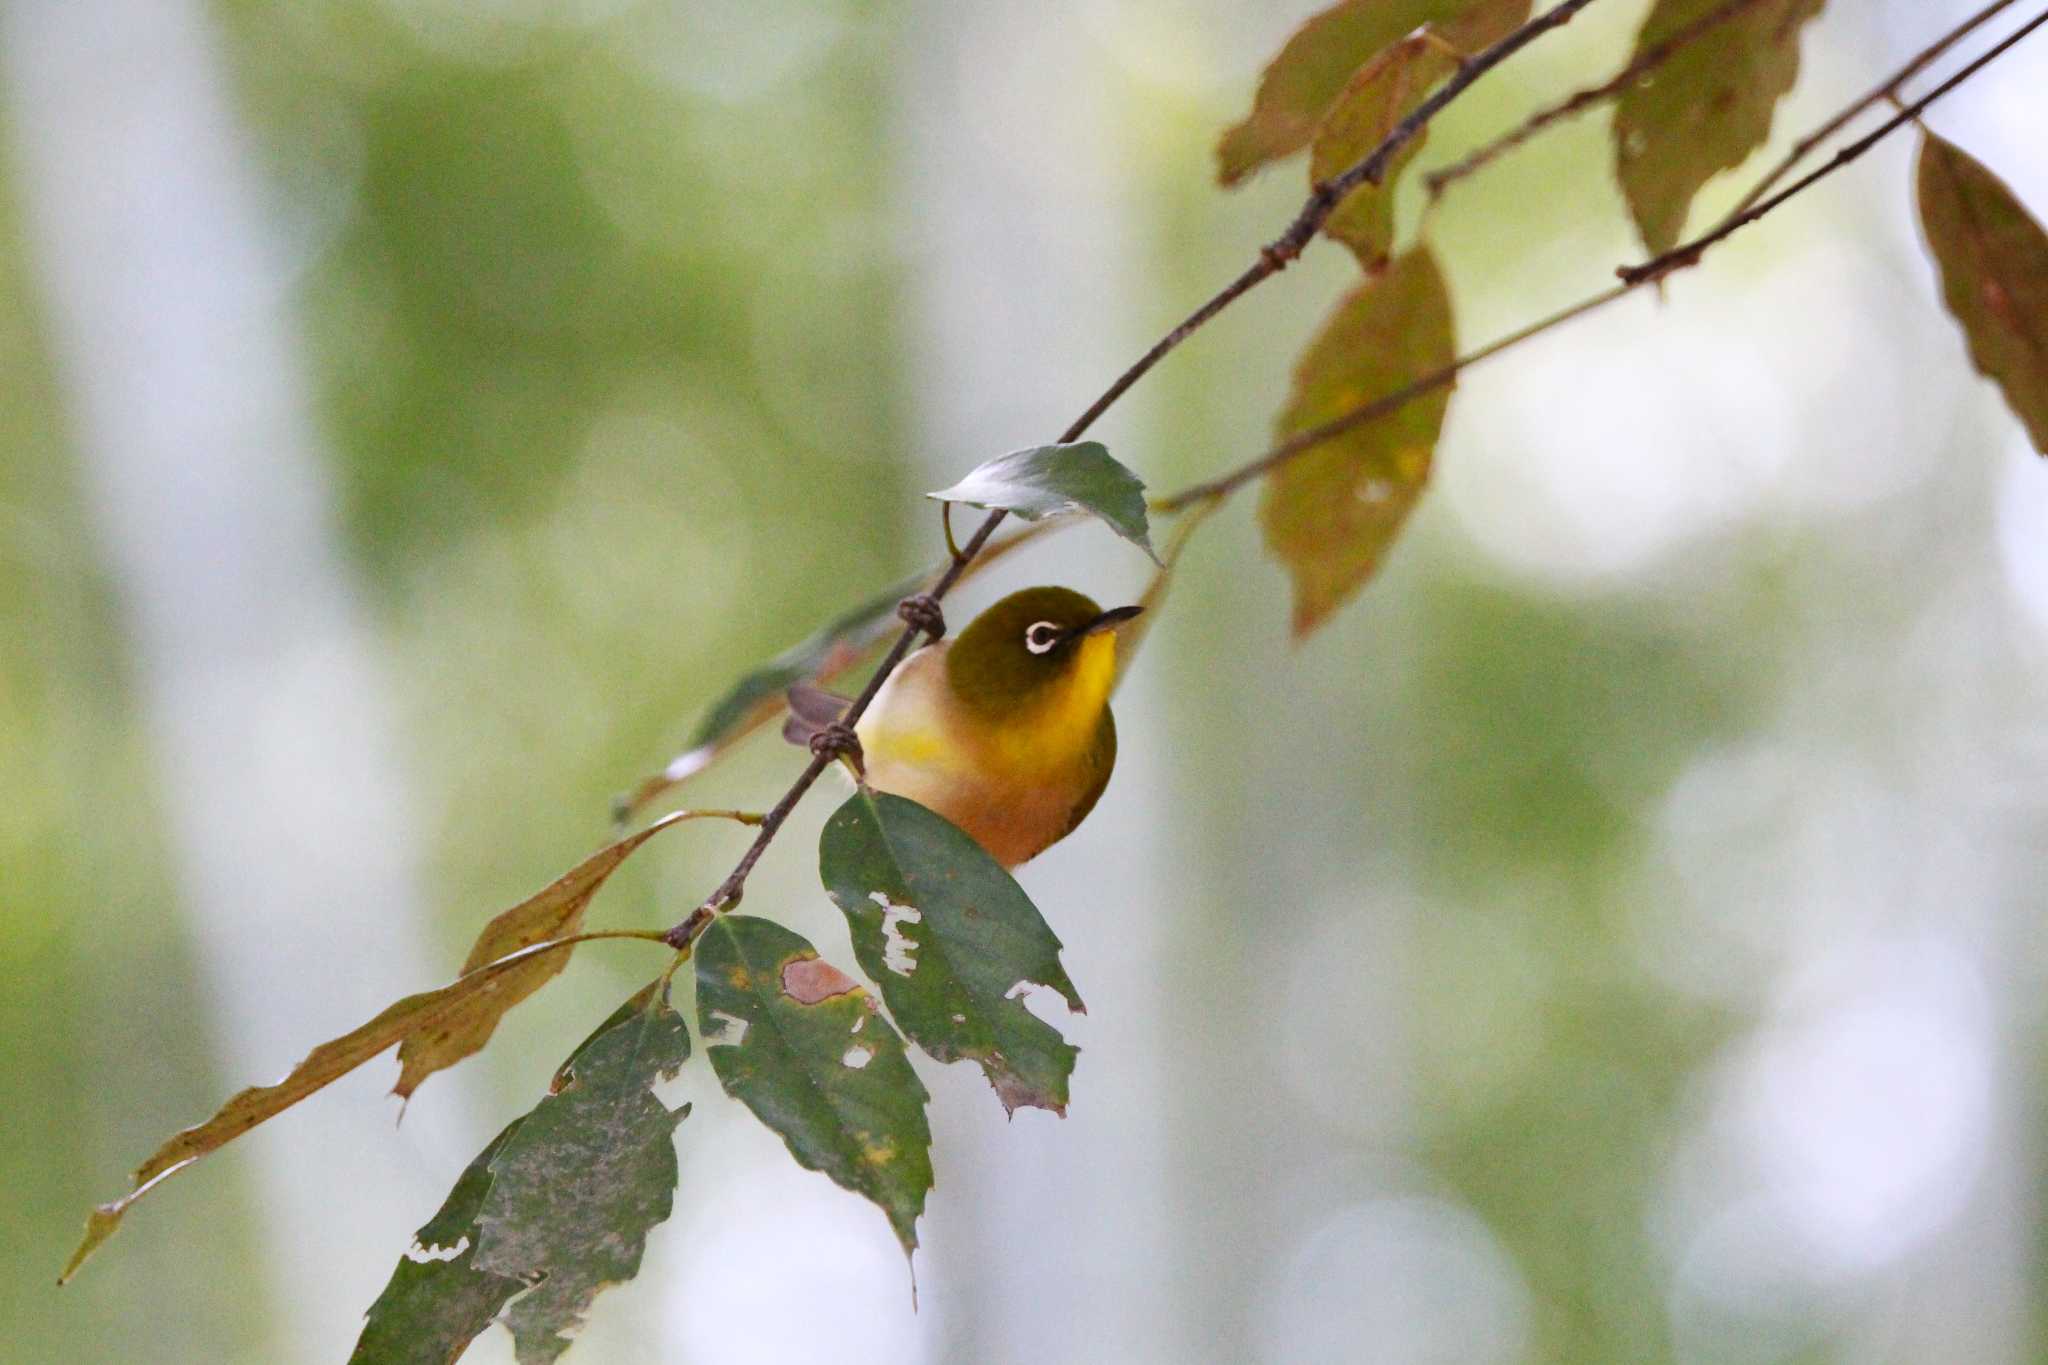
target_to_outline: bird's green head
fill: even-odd
[[[1114,674],[1115,625],[1136,616],[1142,609],[1133,605],[1104,611],[1089,597],[1061,586],[1027,588],[1002,599],[977,616],[950,645],[946,660],[948,680],[956,696],[973,709],[994,716],[1009,715],[1042,704],[1105,703]]]

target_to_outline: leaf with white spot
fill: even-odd
[[[820,866],[825,887],[849,921],[856,957],[874,980],[902,1031],[940,1062],[970,1059],[979,1063],[1008,1111],[1026,1104],[1064,1113],[1077,1050],[1016,998],[1020,986],[1045,985],[1059,992],[1077,1013],[1085,1007],[1059,961],[1060,942],[1014,879],[973,838],[925,807],[899,796],[862,789],[829,818],[821,837]]]
[[[720,1084],[782,1138],[798,1162],[873,1202],[886,1214],[907,1255],[916,1248],[915,1225],[933,1183],[925,1089],[909,1063],[903,1040],[879,1012],[865,987],[822,959],[807,939],[769,920],[729,914],[714,921],[697,940],[694,950],[700,1030]]]

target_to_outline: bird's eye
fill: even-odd
[[[1025,633],[1025,645],[1032,654],[1039,655],[1047,653],[1059,643],[1062,633],[1060,627],[1054,623],[1041,621],[1030,626]]]

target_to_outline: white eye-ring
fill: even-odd
[[[1033,655],[1043,655],[1053,649],[1062,638],[1063,632],[1056,623],[1041,621],[1030,626],[1025,633],[1024,640],[1027,648]]]

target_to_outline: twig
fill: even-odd
[[[1524,123],[1452,164],[1431,172],[1423,179],[1430,200],[1439,198],[1448,187],[1525,143],[1543,130],[1623,92],[1709,32],[1758,4],[1761,0],[1725,0],[1722,4],[1702,15],[1658,43],[1646,48],[1614,77],[1600,85],[1584,89],[1530,116]]]
[[[1254,460],[1217,478],[1194,484],[1151,502],[1154,510],[1167,513],[1178,512],[1200,502],[1224,497],[1313,447],[1387,415],[1430,392],[1449,386],[1463,371],[1509,349],[1597,309],[1633,291],[1634,286],[1622,284],[1548,316],[1343,415],[1285,439]]]
[[[1730,211],[1731,219],[1751,208],[1815,148],[1829,139],[1859,115],[1880,102],[1895,98],[1899,87],[1937,60],[1960,40],[2013,4],[2017,0],[1994,0],[1918,54],[1884,81],[1815,130],[1797,141],[1785,158],[1758,181]]]
[[[1702,238],[1641,267],[1620,272],[1622,283],[1525,327],[1344,415],[1290,437],[1239,468],[1152,501],[1154,511],[1177,512],[1202,501],[1225,497],[1316,446],[1394,412],[1426,394],[1450,385],[1462,371],[1619,299],[1683,264],[1692,265],[1707,249],[1745,223],[1756,220],[1916,117],[1919,112],[2003,53],[2048,18],[2048,10],[2029,23],[1868,137],[1842,152],[1835,161],[1765,202],[1752,193],[1750,206]],[[2013,0],[2002,0],[1958,30],[1945,35],[1883,86],[1825,124],[1823,129],[1836,129],[1930,63],[1964,34]],[[1824,131],[1801,141],[1807,147],[1825,137]],[[1779,169],[1766,179],[1783,176]],[[1661,270],[1648,270],[1663,261]]]
[[[1392,156],[1425,128],[1433,117],[1489,71],[1536,38],[1565,24],[1593,0],[1563,0],[1557,5],[1469,59],[1436,93],[1401,121],[1365,158],[1329,180],[1317,183],[1294,222],[1274,242],[1261,249],[1257,261],[1160,340],[1121,375],[1059,436],[1060,444],[1077,440],[1098,418],[1171,351],[1238,298],[1281,270],[1302,252],[1345,195],[1362,184],[1379,182]],[[731,872],[694,912],[669,930],[665,940],[684,951],[711,917],[739,903],[748,876],[795,807],[833,760],[815,753],[780,800],[765,814],[758,834]],[[846,726],[857,723],[891,673],[913,649],[922,630],[914,626],[905,629],[841,719]],[[927,595],[935,602],[942,600],[1007,515],[999,510],[991,512],[957,553]]]
[[[1897,129],[1915,121],[1922,112],[2000,56],[2048,20],[2045,10],[1866,136],[1840,149],[1828,162],[1777,193],[1729,215],[1708,232],[1640,264],[1619,268],[1616,275],[1631,286],[1659,279],[1697,263],[1704,251],[1851,163]]]

